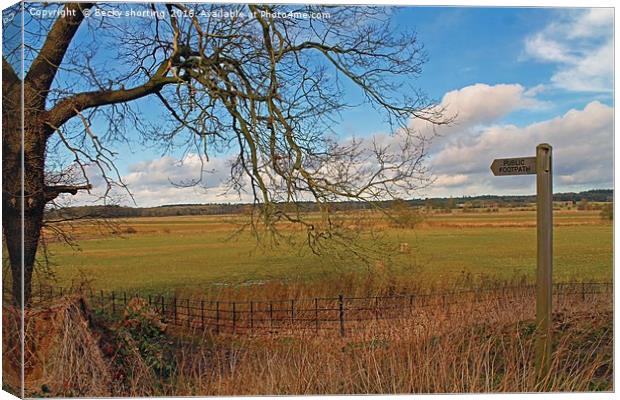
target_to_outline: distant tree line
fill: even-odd
[[[214,203],[212,204],[188,204],[166,205],[154,207],[131,207],[114,205],[102,206],[81,206],[50,210],[46,214],[46,218],[53,219],[100,218],[120,218],[207,215],[236,214],[249,213],[253,206],[249,204]],[[397,201],[401,209],[405,204],[411,207],[446,209],[461,208],[465,206],[477,208],[490,206],[497,207],[516,207],[523,206],[536,202],[535,195],[511,196],[484,195],[482,196],[469,196],[459,197],[395,200],[380,205],[386,207]],[[613,202],[613,189],[597,189],[576,193],[558,193],[553,196],[554,201],[578,204],[585,202]],[[368,209],[372,206],[367,203],[351,201],[347,202],[335,202],[330,205],[333,211],[347,211]],[[314,203],[308,202],[300,205],[308,212],[317,211]]]

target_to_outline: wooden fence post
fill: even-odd
[[[115,312],[115,294],[113,290],[111,293],[112,310],[113,315]]]
[[[102,309],[103,309],[104,297],[103,290],[100,290],[100,304]]]
[[[150,308],[152,305],[152,299],[150,293],[148,296],[148,302]]]
[[[161,306],[161,310],[162,318],[165,319],[165,299],[163,295],[161,295],[160,298]]]
[[[339,312],[340,330],[340,334],[343,338],[345,336],[344,313],[344,297],[341,293],[338,298],[339,304]]]
[[[127,298],[125,290],[123,293],[123,300],[125,307],[127,304]]]

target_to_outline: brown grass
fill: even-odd
[[[207,338],[193,345],[185,345],[179,353],[179,379],[171,395],[201,395],[318,394],[511,392],[612,390],[612,341],[610,304],[604,301],[598,304],[604,311],[592,312],[593,305],[565,300],[561,311],[555,314],[556,339],[551,373],[541,382],[537,381],[534,370],[533,327],[530,302],[515,302],[508,307],[497,304],[484,312],[472,313],[468,309],[446,311],[437,309],[422,318],[385,323],[372,324],[367,329],[344,338],[335,337],[295,336],[244,338]]]
[[[349,326],[345,338],[337,334],[289,333],[250,335],[214,335],[201,331],[190,331],[160,324],[145,301],[133,300],[121,318],[102,325],[102,317],[94,315],[79,299],[66,298],[50,307],[31,312],[27,331],[30,359],[28,369],[41,371],[36,377],[31,373],[26,393],[40,396],[44,384],[49,394],[57,396],[245,395],[407,393],[518,392],[545,391],[612,391],[612,304],[608,294],[595,294],[583,299],[580,295],[560,296],[554,306],[554,350],[552,371],[541,381],[537,381],[534,370],[534,302],[531,296],[488,299],[481,303],[462,302],[447,306],[436,305],[394,320],[366,322],[358,327]],[[305,291],[300,285],[283,285],[281,296],[286,297]],[[270,286],[271,295],[277,295],[275,286]]]

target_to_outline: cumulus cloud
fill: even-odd
[[[511,112],[521,109],[543,108],[545,104],[534,97],[542,90],[542,86],[527,89],[519,84],[502,84],[490,85],[482,83],[479,83],[448,92],[444,95],[438,107],[444,109],[445,117],[456,117],[452,125],[439,129],[439,134],[446,135],[455,132],[463,132],[473,127],[493,123]],[[422,132],[432,129],[432,125],[420,120],[412,120],[412,126]]]
[[[111,191],[111,202],[128,205],[134,205],[134,201],[139,206],[144,207],[168,204],[247,202],[252,200],[249,195],[230,191],[227,182],[230,175],[229,160],[225,157],[215,157],[206,162],[198,154],[190,153],[181,159],[168,156],[155,159],[140,161],[130,165],[126,174],[121,177],[123,183],[127,184],[128,192],[117,187]],[[90,194],[82,193],[70,199],[74,204],[85,204],[100,203],[101,196],[105,190],[105,183],[96,171],[91,171],[92,181],[94,188]]]
[[[469,179],[468,175],[462,174],[458,174],[452,175],[444,174],[438,176],[434,182],[434,184],[440,187],[452,187],[461,186],[466,183],[467,183]]]
[[[560,116],[523,126],[502,123],[503,118],[516,110],[535,109],[546,106],[535,98],[546,87],[540,86],[526,88],[518,84],[489,85],[479,83],[446,93],[440,105],[458,117],[453,125],[440,130],[441,135],[430,150],[429,165],[435,179],[430,189],[417,194],[423,196],[452,196],[497,193],[534,193],[536,180],[531,177],[493,177],[489,169],[492,159],[521,156],[532,156],[538,143],[549,142],[554,148],[554,175],[556,191],[582,190],[597,187],[609,187],[613,185],[613,108],[594,100],[581,109],[573,109]],[[122,178],[129,188],[139,206],[152,206],[166,204],[220,202],[248,202],[252,200],[251,195],[227,191],[226,182],[230,172],[229,162],[226,157],[213,158],[204,166],[205,174],[201,186],[184,188],[177,185],[194,181],[200,177],[200,171],[203,167],[200,156],[188,153],[181,161],[169,156],[132,163]],[[375,139],[379,144],[397,146],[403,138],[398,135],[377,135]],[[427,128],[415,120],[412,125],[420,130]],[[88,202],[87,197],[81,193],[80,203]],[[131,203],[125,195],[125,204]]]
[[[543,29],[526,38],[525,43],[525,55],[531,59],[546,63],[557,64],[557,68],[551,78],[552,86],[571,91],[594,92],[608,92],[612,91],[613,71],[613,8],[595,8],[585,10],[576,10],[563,14]]]
[[[594,100],[581,110],[573,109],[561,116],[521,127],[513,125],[496,125],[481,130],[477,135],[466,138],[454,138],[432,157],[431,164],[433,171],[440,177],[467,176],[460,185],[447,178],[437,180],[434,194],[442,193],[446,187],[463,189],[464,194],[479,194],[509,190],[518,190],[522,192],[533,192],[534,180],[527,177],[493,177],[489,170],[489,166],[494,158],[502,158],[535,155],[535,145],[545,142],[550,143],[554,149],[554,163],[555,191],[597,187],[609,187],[613,185],[613,108]]]

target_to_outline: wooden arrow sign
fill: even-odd
[[[518,158],[495,159],[490,167],[491,170],[495,176],[516,175],[536,174],[536,157],[522,157]]]

